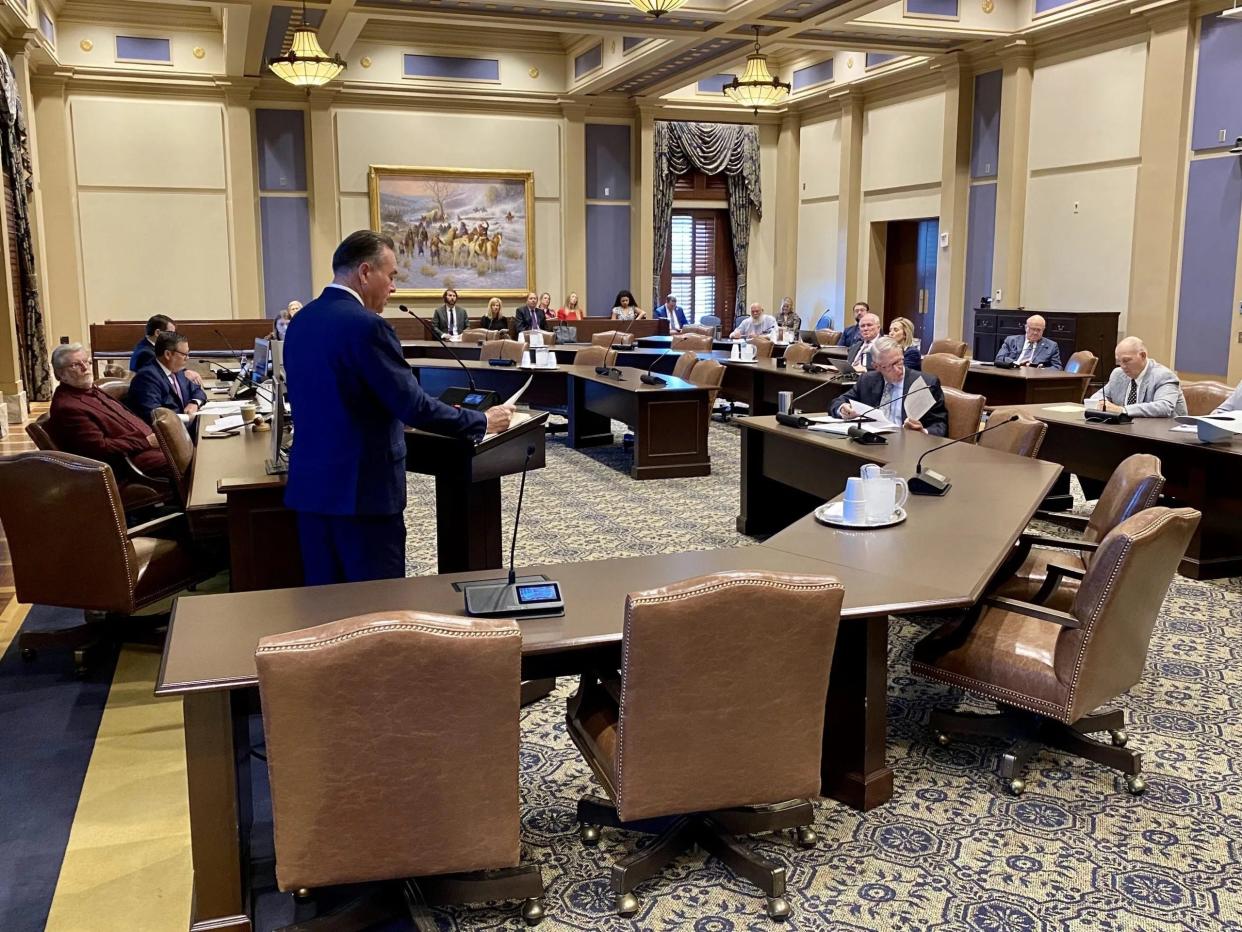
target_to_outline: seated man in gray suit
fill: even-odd
[[[1146,347],[1139,338],[1131,336],[1122,340],[1115,349],[1116,368],[1112,371],[1106,384],[1085,402],[1087,406],[1113,412],[1123,412],[1133,417],[1148,417],[1167,418],[1187,414],[1187,408],[1178,377],[1174,372],[1149,358]]]
[[[457,307],[458,294],[454,289],[450,288],[444,291],[442,296],[443,304],[434,311],[432,325],[434,332],[440,337],[460,335],[469,325],[468,312],[464,309]]]
[[[1240,382],[1228,399],[1210,413],[1214,414],[1237,413],[1242,415],[1242,382]]]
[[[1033,315],[1025,322],[1025,337],[1015,334],[1006,338],[995,359],[995,363],[1012,363],[1016,365],[1059,370],[1063,368],[1058,343],[1043,336],[1046,328],[1046,321],[1041,315]]]

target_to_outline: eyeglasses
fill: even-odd
[[[74,361],[66,364],[65,368],[74,369],[81,371],[89,371],[91,367],[91,363],[88,359],[81,361]]]
[[[187,352],[174,349],[172,352],[176,355],[182,356],[188,358],[190,354]]]

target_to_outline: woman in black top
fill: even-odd
[[[506,331],[510,328],[508,321],[502,314],[502,305],[499,298],[493,297],[488,302],[487,313],[482,317],[480,326],[484,329],[491,331]]]

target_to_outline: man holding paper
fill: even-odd
[[[886,335],[874,340],[874,370],[863,374],[851,388],[832,402],[831,413],[845,419],[869,413],[873,417],[882,416],[895,425],[942,437],[946,435],[947,417],[943,394],[938,379],[930,374],[905,369],[902,348]]]

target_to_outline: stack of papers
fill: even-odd
[[[223,416],[240,414],[240,402],[235,402],[209,401],[199,409],[199,413],[204,415],[213,414]]]
[[[218,418],[208,429],[215,431],[224,431],[236,429],[242,427],[244,422],[240,414]]]

